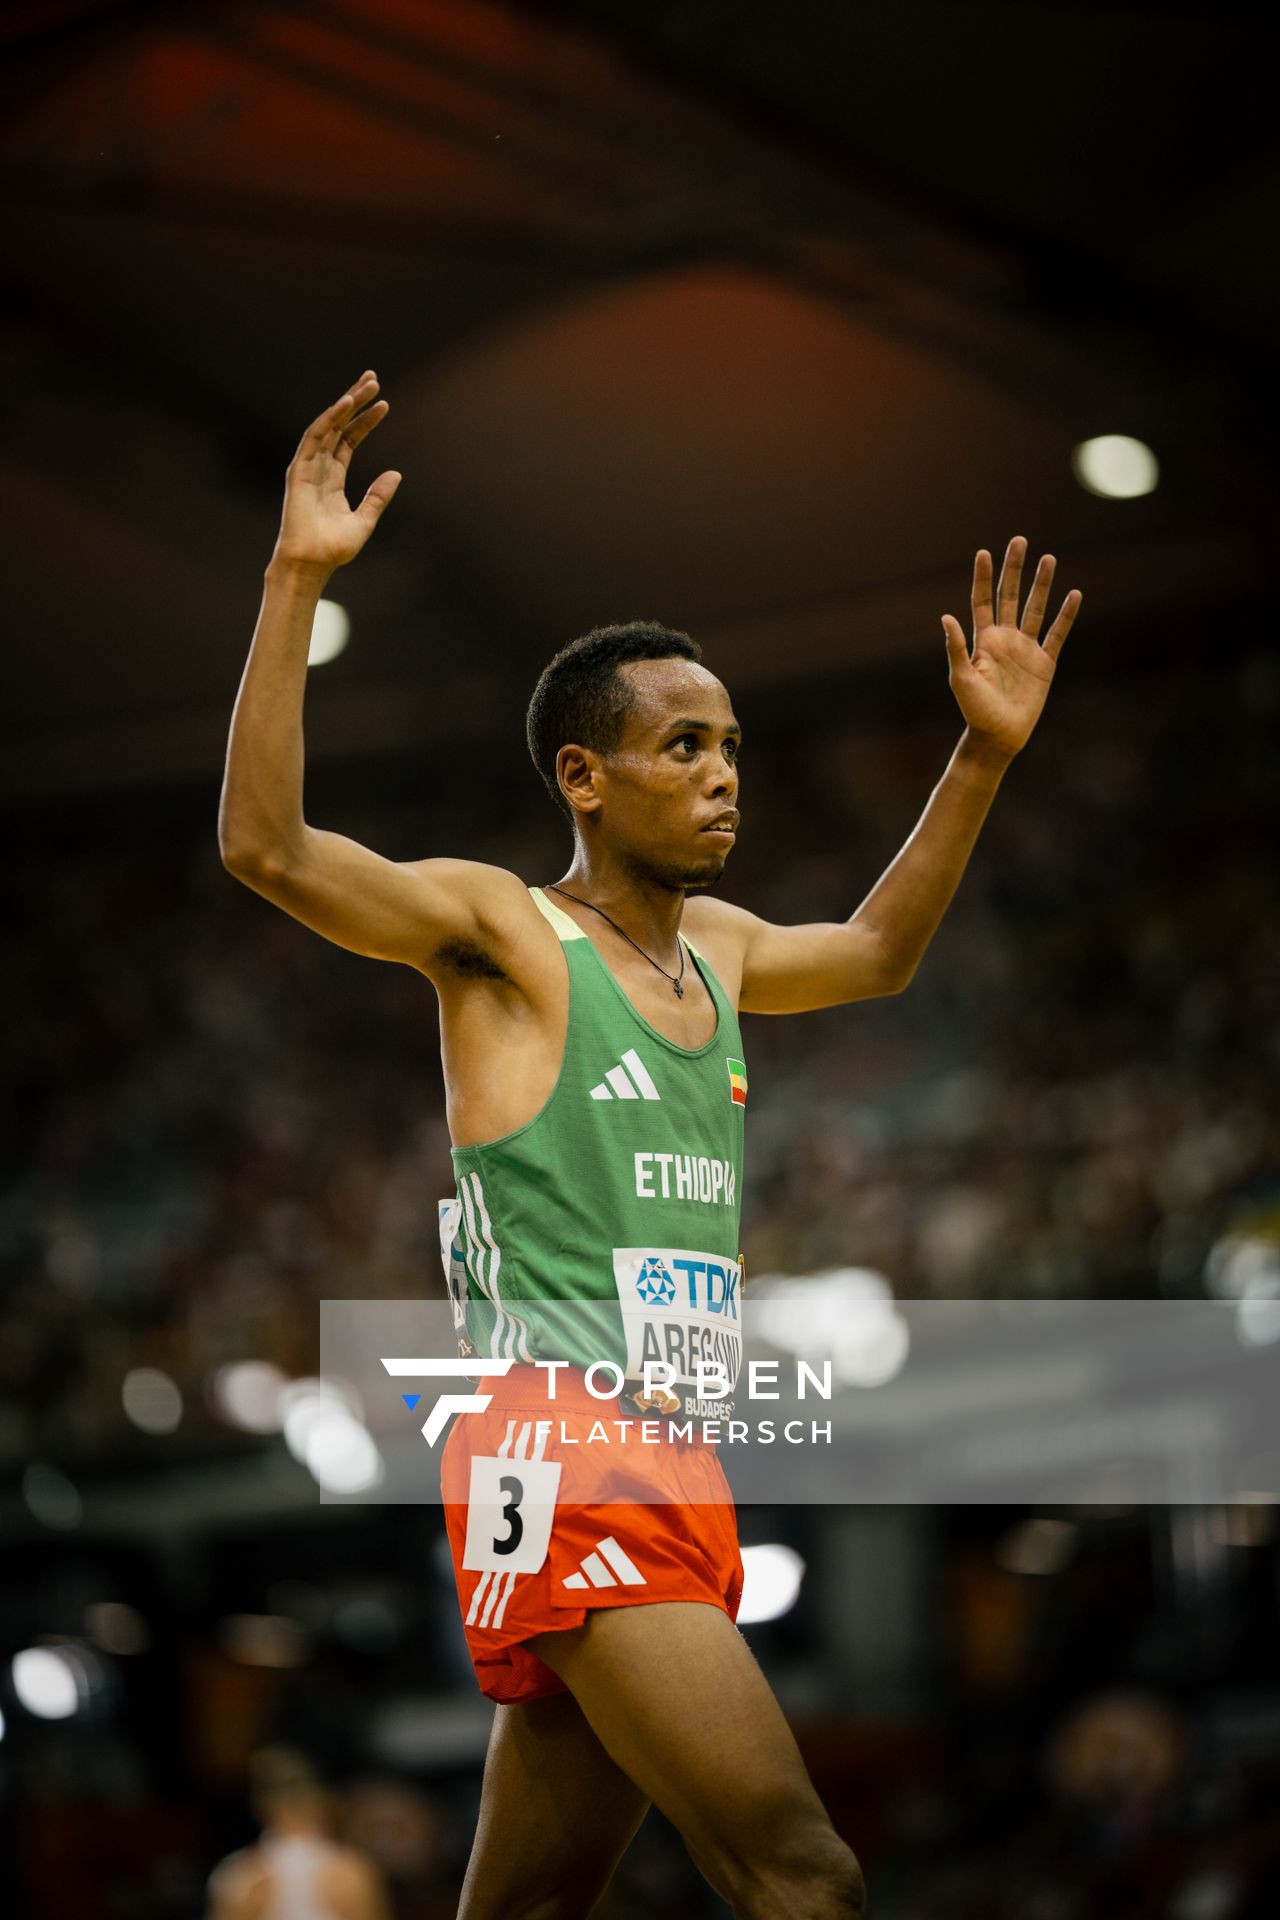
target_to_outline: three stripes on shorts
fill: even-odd
[[[581,1570],[566,1577],[562,1584],[567,1589],[605,1588],[619,1585],[647,1585],[646,1579],[613,1536],[597,1541],[594,1549],[580,1562]],[[513,1572],[485,1572],[478,1580],[466,1618],[466,1626],[492,1630],[500,1629],[518,1575]],[[547,1432],[536,1433],[532,1452],[528,1451],[529,1438],[537,1423],[509,1418],[505,1437],[498,1450],[499,1457],[542,1459],[548,1436]]]
[[[611,1536],[596,1543],[596,1548],[581,1561],[581,1571],[566,1577],[562,1583],[565,1588],[584,1589],[589,1585],[598,1588],[616,1586],[620,1583],[628,1585],[647,1584],[643,1576],[616,1540]]]

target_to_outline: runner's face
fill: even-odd
[[[628,679],[635,701],[618,748],[604,761],[603,814],[608,838],[625,861],[670,885],[687,889],[712,885],[719,877],[734,843],[733,820],[727,829],[712,824],[724,814],[736,815],[739,781],[737,761],[740,733],[725,687],[700,664],[678,657],[629,663],[618,671]]]

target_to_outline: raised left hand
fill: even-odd
[[[972,594],[973,644],[972,654],[959,622],[949,614],[942,617],[948,655],[950,684],[971,734],[995,751],[1012,756],[1022,749],[1035,727],[1053,679],[1057,658],[1082,602],[1081,592],[1073,589],[1067,595],[1042,644],[1039,639],[1057,562],[1050,554],[1040,559],[1020,622],[1018,618],[1019,591],[1027,541],[1016,535],[1008,545],[993,608],[991,554],[983,548],[975,557]]]

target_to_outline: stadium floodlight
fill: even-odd
[[[174,1432],[182,1420],[183,1400],[178,1385],[165,1373],[157,1368],[143,1367],[129,1370],[122,1384],[122,1403],[127,1416],[134,1426],[149,1434],[164,1435]]]
[[[307,1468],[323,1491],[338,1494],[353,1494],[367,1491],[380,1482],[384,1473],[383,1461],[375,1442],[362,1424],[344,1409],[325,1414],[310,1430],[305,1444],[304,1457]]]
[[[15,1694],[22,1706],[35,1717],[50,1720],[67,1718],[75,1714],[82,1702],[76,1667],[60,1648],[34,1647],[17,1652],[11,1663],[11,1677]]]
[[[29,1510],[35,1519],[52,1530],[70,1531],[80,1524],[83,1512],[82,1499],[73,1482],[58,1468],[43,1462],[32,1462],[24,1470],[22,1486],[23,1496]]]
[[[1153,492],[1159,481],[1159,467],[1155,455],[1145,443],[1128,435],[1108,434],[1092,438],[1077,445],[1072,455],[1072,468],[1077,481],[1088,491],[1105,498],[1134,498]]]
[[[307,1445],[312,1431],[327,1418],[344,1415],[358,1421],[362,1416],[362,1406],[359,1395],[351,1384],[334,1376],[304,1376],[290,1382],[281,1389],[279,1400],[284,1437],[289,1450],[300,1463],[306,1464]]]
[[[349,637],[350,623],[348,613],[339,603],[323,598],[318,602],[315,612],[307,660],[308,667],[327,663],[343,652]]]
[[[98,1601],[88,1605],[85,1610],[85,1629],[99,1646],[111,1654],[129,1656],[146,1651],[151,1645],[150,1629],[142,1615],[133,1607],[115,1601]]]
[[[244,1431],[262,1434],[280,1431],[282,1423],[282,1392],[287,1383],[286,1377],[278,1367],[266,1361],[243,1361],[221,1365],[213,1376],[211,1392],[214,1406],[224,1420]]]
[[[739,1625],[757,1624],[784,1616],[796,1604],[805,1571],[805,1563],[801,1555],[787,1545],[771,1543],[745,1547],[742,1551],[745,1584],[737,1618]]]

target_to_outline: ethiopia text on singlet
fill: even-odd
[[[581,1368],[605,1360],[638,1381],[648,1360],[671,1366],[677,1391],[696,1385],[698,1365],[719,1367],[732,1384],[740,1365],[742,1288],[739,1225],[747,1078],[738,1019],[713,971],[688,940],[684,941],[714,1000],[719,1020],[710,1041],[696,1049],[680,1048],[640,1017],[586,934],[536,887],[530,895],[558,934],[569,970],[569,1016],[561,1073],[549,1098],[534,1119],[500,1139],[452,1150],[457,1196],[440,1204],[441,1250],[460,1335],[479,1358],[564,1359]]]

